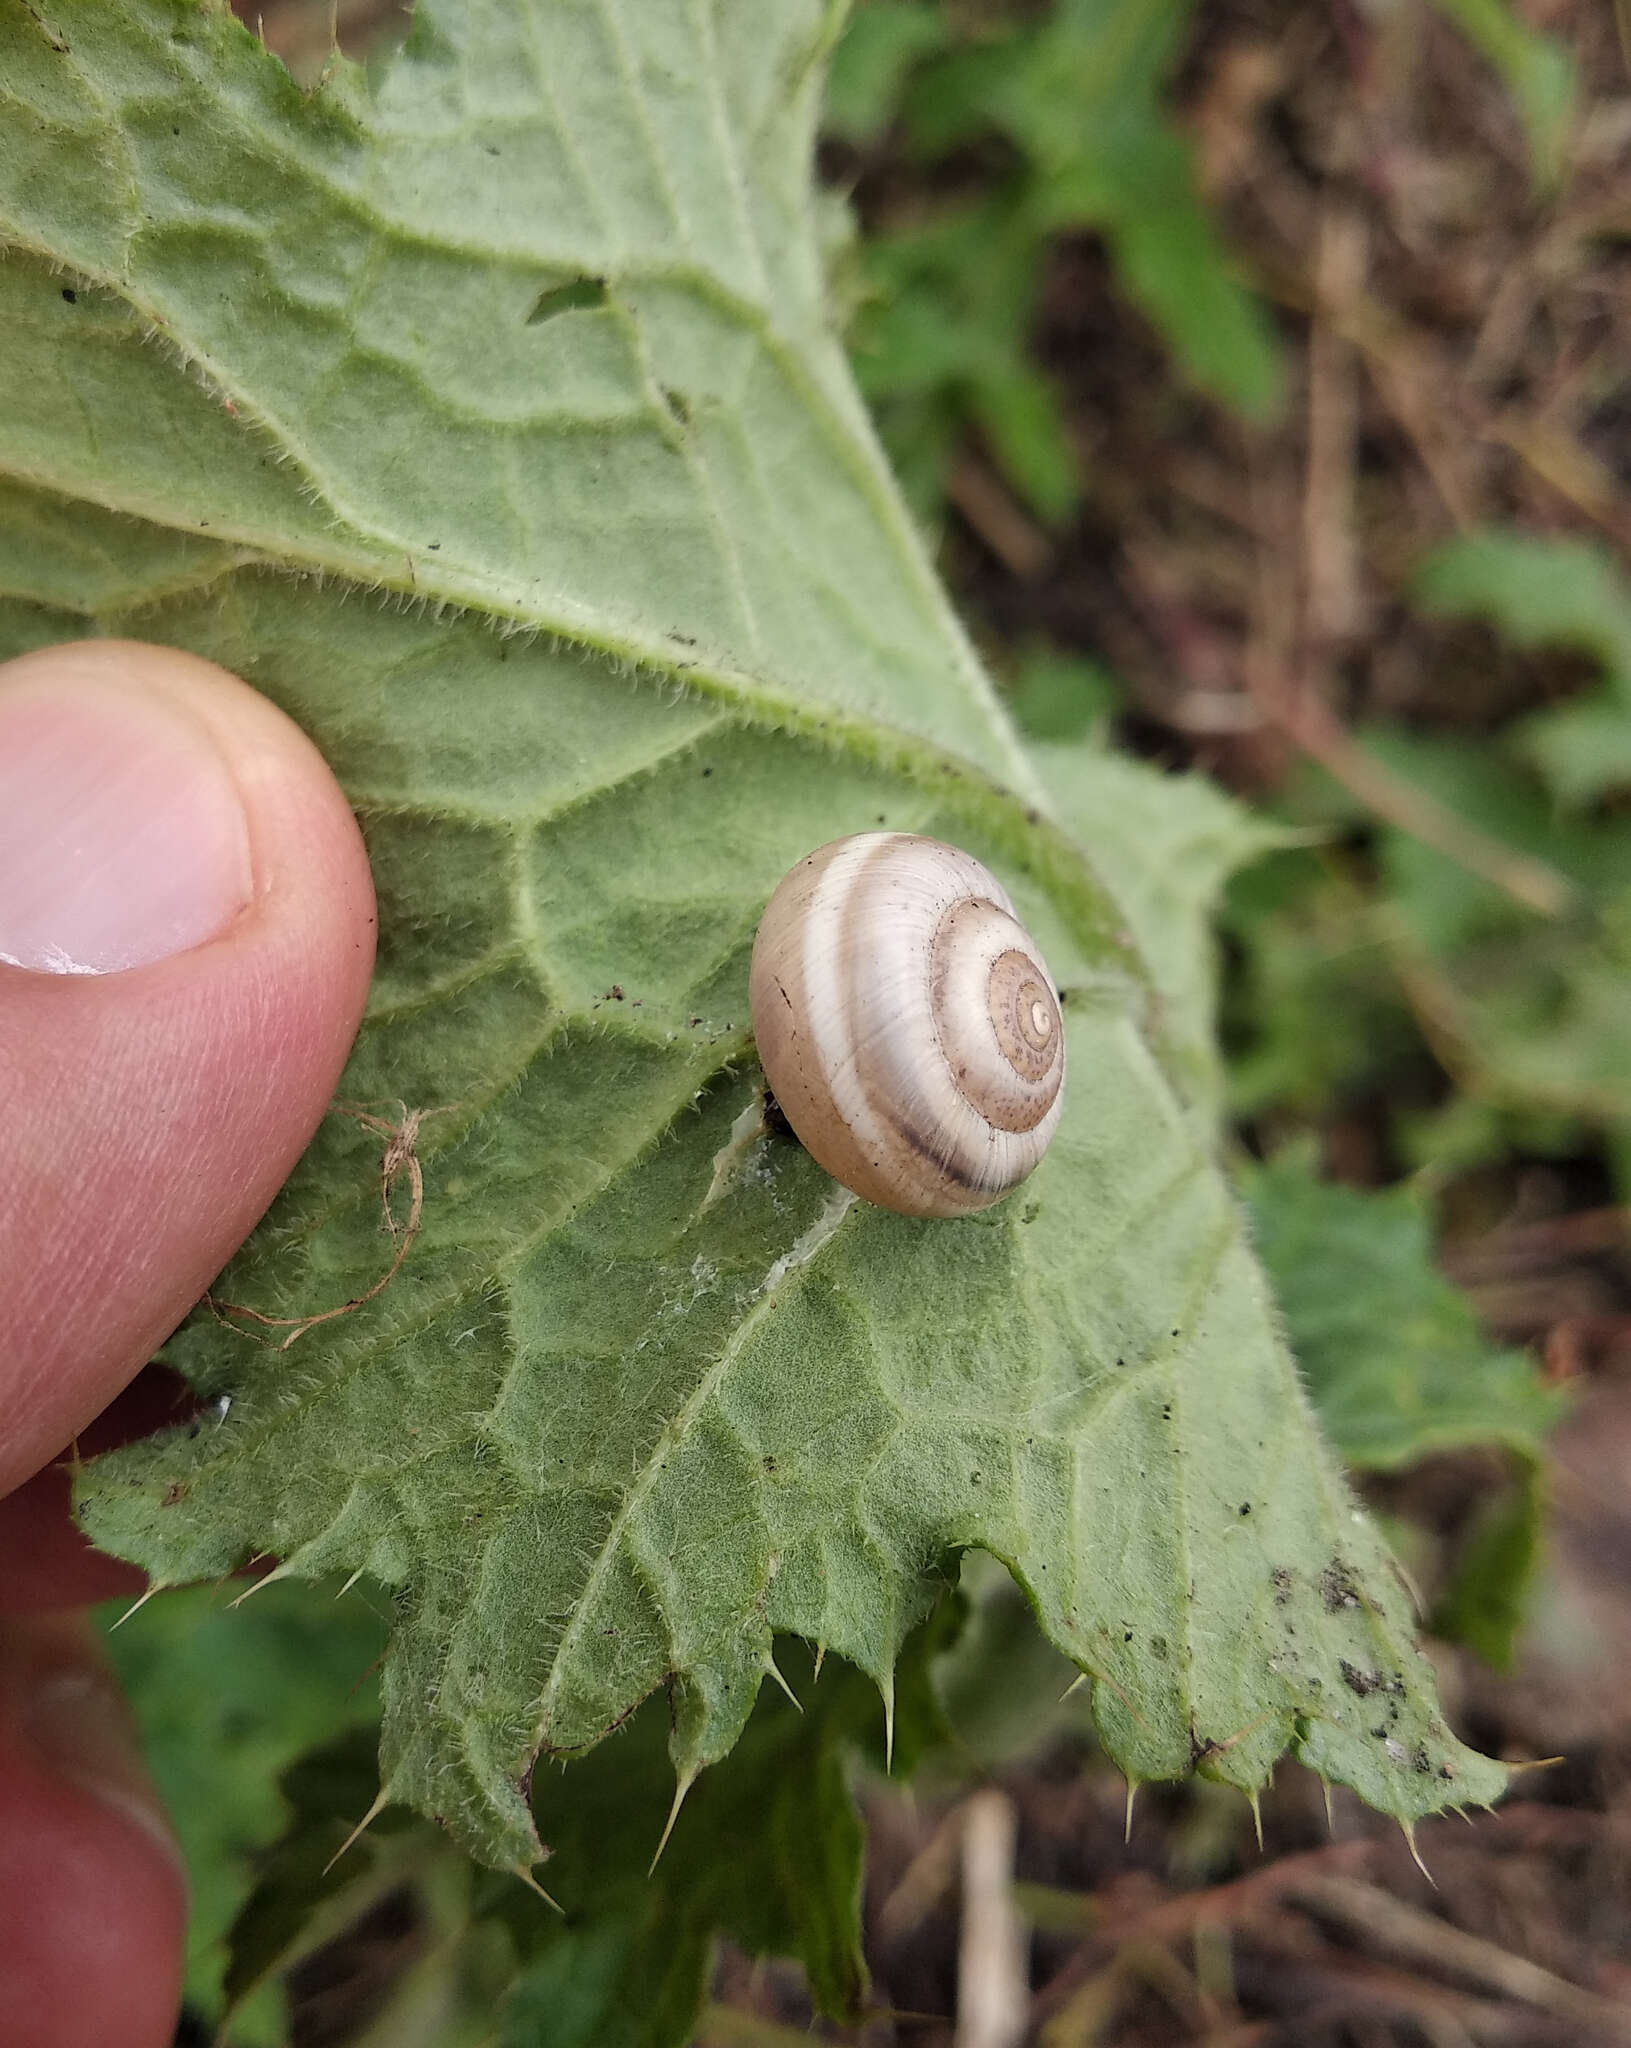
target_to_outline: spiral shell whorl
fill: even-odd
[[[833,1176],[872,1202],[913,1215],[956,1215],[983,1208],[1011,1190],[1038,1162],[1058,1122],[1064,1062],[1062,1023],[1048,970],[996,879],[967,853],[917,835],[871,832],[825,846],[798,863],[772,896],[755,941],[750,993],[756,1039],[769,1084],[801,1142]]]

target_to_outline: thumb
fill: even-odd
[[[81,642],[0,664],[0,1274],[0,1496],[53,1459],[138,1371],[253,1227],[310,1138],[333,1090],[361,1014],[373,958],[374,902],[361,837],[344,798],[315,748],[283,714],[226,672],[191,656],[128,642]]]

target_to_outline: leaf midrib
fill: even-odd
[[[786,1254],[771,1263],[746,1312],[737,1319],[728,1336],[680,1409],[666,1422],[633,1484],[629,1487],[583,1581],[567,1625],[554,1649],[531,1740],[533,1750],[543,1746],[571,1649],[592,1608],[595,1595],[613,1565],[632,1522],[661,1475],[671,1454],[687,1440],[691,1427],[753,1334],[777,1303],[779,1289],[792,1280],[797,1289],[826,1246],[833,1242],[857,1199],[837,1186],[809,1234],[824,1232],[795,1266],[785,1265]]]

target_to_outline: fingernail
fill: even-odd
[[[252,884],[247,823],[237,787],[210,733],[188,710],[157,693],[74,670],[71,655],[55,662],[31,661],[32,673],[0,686],[0,961],[50,974],[101,974],[147,964],[190,949],[221,932],[250,900]]]
[[[43,1616],[13,1619],[4,1625],[4,1645],[19,1732],[38,1758],[56,1775],[126,1815],[179,1860],[173,1834],[147,1769],[135,1723],[88,1623],[77,1617]]]

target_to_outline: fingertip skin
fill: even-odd
[[[148,884],[191,874],[219,880],[205,922],[177,926],[182,951],[121,950],[125,841],[110,833],[92,766],[78,776],[78,814],[112,851],[106,895],[79,888],[80,930],[112,943],[89,957],[22,946],[0,965],[0,1497],[0,1606],[21,1612],[0,1626],[0,2048],[170,2048],[179,2005],[187,1905],[185,1877],[109,1675],[85,1623],[49,1610],[130,1587],[136,1575],[90,1551],[68,1522],[68,1466],[73,1456],[178,1417],[186,1391],[141,1366],[198,1299],[268,1206],[324,1115],[362,1015],[374,958],[375,902],[360,830],[326,763],[292,721],[238,679],[197,658],[135,643],[100,641],[49,649],[0,666],[0,691],[24,685],[11,710],[34,730],[67,730],[54,688],[147,693],[192,720],[194,759],[226,764],[214,842],[236,867],[150,856],[163,837],[146,836]],[[7,886],[14,923],[51,937],[53,849],[75,847],[47,776],[11,763],[26,802],[13,813]],[[152,733],[162,773],[171,719],[130,715],[122,702],[92,734],[111,758],[125,725]],[[126,811],[145,833],[147,772],[129,750],[119,760]],[[74,782],[75,755],[58,747],[64,784]]]
[[[0,1325],[0,1495],[58,1456],[180,1321],[259,1219],[310,1139],[332,1095],[362,1014],[374,958],[375,908],[366,852],[348,803],[315,747],[283,713],[237,678],[199,658],[133,642],[95,641],[48,649],[0,667],[0,688],[78,674],[169,697],[205,724],[227,762],[246,811],[252,872],[252,899],[223,932],[190,950],[113,974],[56,974],[0,965],[0,1270],[9,1276]]]
[[[0,2037],[8,2048],[170,2048],[178,2012],[187,1912],[186,1882],[174,1854],[139,1820],[36,1762],[10,1729],[0,1729]]]
[[[0,1623],[0,2039],[7,2048],[169,2048],[178,2008],[188,1900],[184,1869],[143,1760],[137,1734],[96,1634],[81,1616],[57,1615]]]

